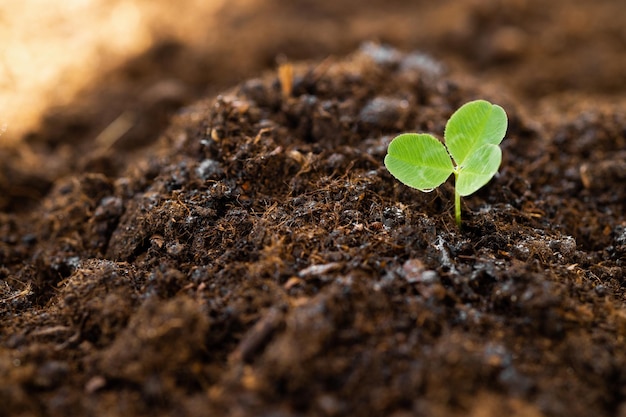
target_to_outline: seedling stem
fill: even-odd
[[[459,228],[461,227],[461,196],[456,188],[455,189],[455,215],[456,223]],[[458,174],[455,173],[455,182],[456,184],[458,178]]]

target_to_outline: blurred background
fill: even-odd
[[[352,0],[123,0],[0,0],[0,127],[7,126],[0,140],[3,150],[0,161],[0,208],[9,208],[34,199],[46,191],[55,178],[83,170],[116,174],[126,159],[155,141],[173,113],[195,100],[276,68],[276,59],[315,60],[346,55],[365,41],[385,42],[404,50],[420,50],[441,61],[450,73],[499,84],[531,108],[546,100],[558,101],[590,97],[623,98],[626,87],[626,0],[437,0],[371,0],[367,2]]]

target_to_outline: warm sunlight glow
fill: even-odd
[[[1,142],[15,141],[36,124],[45,109],[66,104],[98,74],[117,65],[121,60],[148,48],[158,35],[164,32],[176,36],[181,29],[181,20],[186,28],[192,28],[201,21],[204,29],[221,1],[208,1],[190,0],[174,3],[165,0],[151,2],[138,0],[32,0],[24,1],[0,0],[0,125],[6,123],[9,127]]]

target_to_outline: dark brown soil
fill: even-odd
[[[564,1],[417,2],[383,1],[359,8],[356,2],[272,1],[223,10],[224,40],[205,52],[170,42],[108,75],[73,107],[52,113],[40,131],[25,139],[23,156],[3,155],[0,267],[0,416],[413,416],[626,416],[626,308],[625,304],[626,200],[625,2],[620,0],[575,4]],[[463,103],[479,97],[502,105],[510,116],[500,172],[487,186],[463,202],[464,228],[454,225],[452,183],[425,195],[395,181],[382,164],[389,140],[402,131],[427,131],[441,136],[447,117]],[[140,122],[111,147],[100,147],[86,139],[130,107]],[[310,61],[283,64],[295,71],[293,79],[272,69],[277,53]],[[205,89],[214,90],[256,72],[254,77],[181,109]],[[203,73],[215,55],[223,59]],[[153,95],[135,96],[151,85]],[[372,37],[395,46],[364,41]]]

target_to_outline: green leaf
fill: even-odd
[[[505,112],[500,106],[492,104],[483,100],[478,100],[467,103],[459,108],[451,117],[446,125],[444,136],[446,145],[451,155],[458,166],[463,166],[467,157],[480,147],[486,144],[498,145],[503,139],[507,129],[507,117]]]
[[[432,135],[407,133],[397,136],[390,144],[384,162],[386,167],[393,176],[406,185],[425,192],[431,191],[446,181],[454,169],[451,159],[442,143]]]
[[[459,195],[464,196],[472,194],[486,184],[496,173],[500,165],[502,157],[502,152],[498,145],[491,144],[487,144],[480,147],[469,155],[464,162],[463,166],[458,170],[455,186]]]

